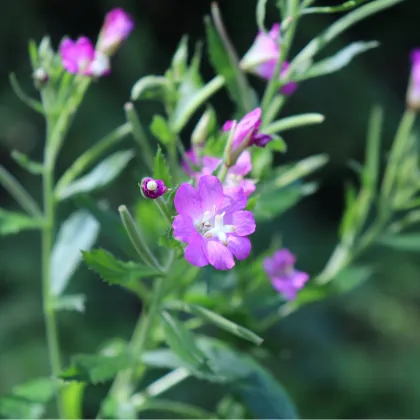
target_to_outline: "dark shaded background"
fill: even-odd
[[[368,283],[341,297],[304,308],[271,330],[265,343],[279,356],[272,359],[272,370],[290,392],[304,418],[344,418],[404,418],[420,416],[420,270],[417,255],[391,252],[381,248],[376,248],[363,258],[375,266],[375,275]],[[15,148],[37,159],[41,158],[44,130],[43,121],[20,103],[9,86],[8,73],[14,70],[26,88],[33,92],[26,48],[29,37],[39,41],[44,34],[50,34],[55,46],[66,33],[73,37],[83,34],[95,39],[106,11],[116,6],[125,7],[135,18],[137,28],[113,61],[113,74],[92,86],[59,160],[58,171],[62,172],[80,152],[123,121],[122,106],[129,96],[131,86],[141,76],[151,73],[163,74],[181,36],[188,32],[194,40],[204,38],[203,19],[211,3],[203,0],[49,1],[15,0],[3,6],[0,21],[0,162],[18,177],[36,197],[40,198],[40,181],[23,173],[9,157],[10,151]],[[331,156],[331,162],[319,175],[322,181],[320,190],[269,228],[282,233],[286,246],[298,254],[299,268],[315,274],[323,267],[336,239],[336,230],[342,210],[344,183],[355,178],[348,166],[349,159],[362,159],[368,115],[373,104],[383,104],[386,114],[384,135],[385,145],[389,145],[402,112],[409,69],[408,52],[420,42],[419,26],[420,2],[409,0],[358,25],[343,35],[322,54],[326,55],[355,40],[380,40],[381,47],[362,56],[344,70],[332,76],[311,81],[301,86],[285,108],[284,115],[313,111],[325,114],[327,118],[323,125],[286,133],[289,151],[281,161],[293,160],[324,151]],[[13,385],[48,372],[40,294],[40,238],[36,232],[0,239],[0,393],[6,393]],[[83,266],[77,272],[71,287],[74,292],[85,292],[88,297],[86,314],[60,314],[61,335],[65,354],[94,351],[103,340],[116,336],[128,337],[139,309],[137,302],[126,293],[106,286]],[[254,0],[220,0],[228,30],[240,54],[245,52],[255,36]],[[129,166],[124,174],[106,193],[115,209],[121,203],[133,203],[138,194],[135,182],[141,172],[138,161]],[[302,19],[294,48],[295,52],[336,17],[316,15]],[[187,395],[197,404],[209,405],[214,402],[206,384],[198,394],[193,379],[174,390],[174,397]],[[232,107],[224,93],[216,96],[220,122],[228,117]],[[95,415],[95,398],[102,392],[100,388],[87,390],[86,407],[88,415]],[[156,109],[146,102],[137,106],[144,119],[149,118]],[[12,210],[16,206],[1,188],[0,205]],[[212,71],[205,59],[202,70],[207,80],[212,76]],[[75,207],[70,202],[60,211],[63,218]],[[268,18],[271,23],[277,19],[274,8]],[[264,85],[253,78],[252,82],[260,91]],[[111,246],[109,239],[100,237],[100,243]]]

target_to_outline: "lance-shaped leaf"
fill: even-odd
[[[163,181],[168,188],[172,185],[172,178],[167,164],[161,148],[158,145],[158,148],[156,156],[154,162],[154,169],[153,176],[155,179],[159,179]]]
[[[266,12],[267,0],[259,0],[257,1],[256,14],[256,18],[258,27],[261,32],[266,32],[265,26],[264,24]]]
[[[117,355],[103,355],[79,354],[72,357],[70,367],[61,373],[60,377],[65,380],[84,382],[90,382],[94,384],[100,383],[112,380],[117,375],[119,371],[129,368],[133,363],[127,353],[122,353]]]
[[[25,215],[27,214],[7,211],[0,208],[0,235],[6,235],[15,234],[21,231],[39,229],[42,227],[43,220],[32,217]]]
[[[54,383],[52,378],[38,378],[24,384],[16,386],[9,395],[0,398],[0,417],[5,418],[10,418],[19,419],[28,418],[35,419],[40,418],[45,414],[46,405],[52,398],[54,394]]]
[[[395,235],[389,234],[379,237],[378,241],[380,244],[388,247],[394,249],[401,251],[407,251],[418,252],[420,249],[420,233],[407,233]]]
[[[131,100],[148,99],[153,99],[160,100],[165,98],[169,91],[169,87],[168,82],[164,76],[158,76],[151,75],[140,78],[134,85],[131,91]]]
[[[56,311],[70,311],[85,312],[85,306],[86,296],[82,294],[75,294],[73,295],[67,295],[57,296],[54,300],[53,304]]]
[[[336,13],[349,11],[359,6],[368,1],[369,0],[349,0],[338,6],[313,7],[309,8],[303,9],[301,13],[303,14],[326,13]]]
[[[82,258],[80,251],[90,249],[96,240],[99,230],[99,224],[94,217],[84,210],[78,210],[71,215],[61,226],[57,236],[56,242],[52,250],[51,271],[51,291],[54,296],[60,296],[65,289],[71,277],[79,265]]]
[[[95,249],[91,251],[83,251],[82,254],[85,262],[89,268],[99,274],[104,281],[111,285],[119,285],[128,286],[130,283],[135,282],[142,278],[148,278],[157,276],[162,274],[153,268],[137,263],[130,261],[127,262],[121,261],[116,258],[110,253],[102,249]]]
[[[167,145],[174,141],[175,138],[165,118],[160,115],[155,115],[150,126],[150,129],[152,133],[162,144]]]
[[[128,163],[134,156],[134,151],[130,150],[123,151],[120,151],[113,154],[105,159],[99,164],[88,174],[67,185],[62,185],[60,189],[56,193],[57,200],[63,200],[77,194],[95,191],[96,190],[105,186],[114,180],[125,168]]]
[[[263,339],[248,329],[235,323],[212,311],[208,309],[198,305],[190,304],[182,302],[171,302],[168,306],[171,308],[182,310],[188,312],[197,316],[205,321],[215,325],[220,328],[232,334],[259,345],[262,343]]]
[[[296,77],[295,80],[298,81],[322,76],[333,73],[345,67],[357,56],[371,49],[378,47],[379,43],[376,41],[365,42],[359,41],[361,42],[355,42],[344,48],[334,55],[312,65],[308,71],[301,75]]]

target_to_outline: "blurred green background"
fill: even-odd
[[[420,416],[420,263],[417,255],[392,252],[377,246],[362,258],[375,268],[375,276],[355,290],[339,297],[305,307],[276,326],[267,335],[265,344],[272,352],[270,368],[291,394],[303,418],[411,418]],[[24,86],[34,94],[27,55],[27,42],[30,37],[38,42],[44,34],[50,34],[56,47],[63,35],[76,36],[83,34],[95,39],[105,13],[116,5],[125,8],[136,20],[136,29],[113,60],[113,74],[92,86],[69,135],[58,165],[59,174],[84,150],[124,120],[122,105],[128,100],[131,86],[141,75],[164,73],[181,36],[187,32],[193,40],[204,39],[203,17],[209,10],[210,2],[205,0],[47,1],[15,0],[4,5],[0,17],[0,162],[20,179],[37,198],[41,197],[39,180],[24,173],[10,158],[10,150],[17,149],[37,159],[41,158],[44,131],[43,120],[22,105],[12,92],[8,80],[8,73],[14,70]],[[354,27],[322,53],[324,57],[354,40],[378,40],[382,46],[356,59],[350,66],[334,75],[309,81],[301,86],[285,107],[283,115],[316,111],[326,115],[325,124],[285,133],[289,151],[278,162],[287,162],[318,153],[328,153],[332,160],[317,176],[322,180],[320,189],[263,231],[282,233],[285,245],[298,255],[298,267],[315,275],[322,269],[337,239],[337,228],[342,210],[345,182],[356,179],[347,163],[353,159],[362,160],[368,116],[373,104],[382,104],[385,110],[384,157],[403,109],[409,68],[408,52],[420,43],[418,24],[420,5],[418,1],[408,0]],[[0,239],[0,394],[9,391],[14,385],[49,372],[45,344],[40,291],[40,238],[38,233],[25,233]],[[140,308],[136,300],[125,292],[107,286],[82,265],[74,277],[70,290],[87,294],[86,314],[60,313],[61,336],[65,358],[76,352],[93,352],[105,340],[115,336],[128,337]],[[254,0],[219,0],[229,33],[240,55],[246,51],[255,36]],[[133,204],[138,197],[137,181],[143,172],[138,158],[104,194],[115,210],[120,203]],[[316,15],[305,17],[301,22],[294,47],[294,53],[337,17]],[[214,403],[214,387],[205,384],[197,391],[195,380],[190,379],[173,391],[174,398],[181,396],[208,407]],[[220,123],[229,117],[232,107],[225,92],[215,97]],[[88,387],[85,403],[87,417],[95,414],[97,398],[105,389]],[[146,122],[159,109],[144,101],[136,106]],[[0,189],[0,205],[8,209],[17,208],[4,190]],[[61,219],[66,217],[77,205],[70,202],[60,210]],[[205,58],[202,67],[206,80],[214,74]],[[98,243],[112,250],[112,240],[102,235]],[[266,18],[269,23],[277,20],[274,6]],[[264,88],[263,82],[250,78],[259,92]],[[270,239],[262,235],[262,244]],[[335,4],[330,0],[318,4]]]

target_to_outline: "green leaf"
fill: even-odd
[[[165,118],[160,115],[155,115],[150,126],[150,129],[152,133],[162,144],[167,145],[171,143],[175,140],[174,136]]]
[[[249,198],[246,206],[245,210],[252,211],[254,210],[257,204],[260,197],[260,195],[254,195],[253,197]]]
[[[221,329],[239,337],[249,341],[255,344],[259,345],[263,342],[263,338],[260,337],[248,329],[237,324],[210,310],[198,305],[190,304],[177,301],[179,302],[171,302],[168,306],[171,308],[182,310],[195,315],[208,322],[215,325]]]
[[[420,233],[407,233],[403,234],[393,235],[390,234],[381,236],[378,240],[379,243],[387,247],[401,251],[409,251],[416,252],[420,251]]]
[[[188,51],[188,36],[183,36],[172,59],[171,67],[173,72],[174,77],[176,81],[181,81],[184,76],[187,69]]]
[[[287,151],[287,146],[284,140],[280,137],[279,136],[275,136],[267,145],[266,147],[273,151],[283,153]]]
[[[209,17],[205,18],[206,37],[208,46],[209,58],[216,72],[222,76],[225,80],[226,86],[231,98],[237,105],[241,116],[252,109],[252,101],[250,95],[251,90],[246,78],[240,69],[237,57],[230,40],[229,40],[221,19],[216,3],[212,3],[212,9],[214,24]]]
[[[333,73],[347,66],[356,56],[379,46],[378,41],[372,41],[368,42],[355,42],[347,46],[334,55],[312,65],[308,71],[293,80],[299,81],[322,76]]]
[[[148,75],[138,80],[133,86],[131,92],[131,100],[149,99],[164,100],[169,91],[169,87],[168,82],[165,77],[161,76]]]
[[[96,190],[105,186],[114,180],[126,167],[129,161],[133,158],[135,154],[133,150],[126,150],[117,152],[106,158],[89,173],[69,184],[63,185],[60,189],[56,191],[56,196],[58,200],[63,200],[77,194],[95,191]]]
[[[7,235],[19,233],[21,231],[28,230],[41,229],[43,224],[42,220],[30,217],[23,213],[11,212],[0,208],[0,235]]]
[[[110,253],[102,249],[95,249],[91,251],[82,251],[84,261],[88,266],[89,268],[99,274],[104,281],[111,285],[122,285],[127,286],[143,278],[148,278],[157,276],[162,274],[152,268],[138,263],[130,261],[126,262],[118,260]]]
[[[258,27],[261,32],[266,32],[265,26],[264,23],[266,12],[267,0],[259,0],[257,1],[256,12],[256,18]]]
[[[112,380],[120,371],[128,368],[133,364],[130,358],[125,352],[114,356],[100,355],[81,354],[73,356],[70,367],[61,373],[60,377],[65,380],[74,380],[80,382],[89,382],[96,384]]]
[[[222,373],[230,380],[229,387],[234,395],[238,396],[252,413],[253,418],[292,419],[298,418],[297,412],[290,398],[282,386],[266,369],[250,356],[246,356],[234,351],[221,342],[207,338],[202,338],[199,342],[199,346],[209,359],[211,365],[215,371]]]
[[[57,236],[56,242],[52,251],[51,268],[51,291],[54,296],[60,296],[65,289],[71,277],[80,263],[81,259],[80,249],[88,249],[95,243],[99,230],[99,223],[89,213],[83,210],[78,210],[70,215],[70,216],[61,226]]]
[[[176,240],[173,235],[173,230],[172,228],[168,228],[163,234],[159,236],[158,243],[161,246],[167,249],[172,249],[176,250],[177,253],[176,257],[178,258],[182,256],[184,252],[184,250],[180,241]]]
[[[196,375],[200,372],[207,373],[211,373],[211,372],[207,364],[207,360],[204,354],[197,346],[193,335],[180,321],[173,317],[168,312],[164,311],[162,313],[162,321],[166,340],[172,350],[186,368]]]
[[[301,13],[303,15],[307,14],[322,13],[330,13],[345,12],[357,7],[368,1],[369,0],[349,0],[342,4],[343,5],[336,6],[314,7],[303,9]]]
[[[11,156],[21,167],[25,169],[30,173],[37,175],[42,174],[43,172],[43,166],[41,163],[37,162],[31,161],[28,156],[16,150],[12,150]]]
[[[10,82],[13,89],[17,97],[25,104],[30,108],[39,113],[43,115],[44,114],[44,110],[42,104],[36,100],[28,96],[21,87],[14,73],[11,73],[9,76]]]
[[[318,124],[324,122],[325,118],[322,114],[314,113],[308,113],[306,114],[296,115],[278,120],[272,123],[264,129],[264,133],[272,135],[278,133],[286,131],[291,129],[298,128],[309,125]]]
[[[28,45],[28,51],[31,63],[32,69],[35,70],[37,69],[38,65],[38,47],[36,43],[33,39],[30,39]]]
[[[52,399],[54,392],[54,387],[53,380],[49,378],[39,378],[21,385],[15,386],[11,394],[0,398],[0,416],[6,418],[20,419],[27,418],[36,419],[42,417],[45,412],[45,405]]]
[[[295,185],[289,187],[276,190],[277,189],[268,189],[264,192],[262,192],[254,211],[256,221],[268,221],[280,216],[283,213],[292,207],[301,200],[304,196],[312,194],[316,189],[316,184],[312,183]]]
[[[353,289],[368,280],[372,275],[374,270],[370,267],[366,266],[358,266],[354,265],[346,268],[340,271],[334,278],[331,284],[335,291],[339,293],[344,293],[349,291]]]
[[[70,311],[85,312],[85,306],[86,296],[82,294],[76,294],[74,295],[67,295],[59,296],[54,299],[53,306],[56,311]]]
[[[370,16],[395,5],[403,1],[404,0],[375,0],[354,10],[337,20],[322,33],[310,41],[300,52],[294,59],[291,64],[290,71],[292,75],[302,66],[306,67],[306,63],[311,62],[314,56],[333,40],[350,27]]]
[[[168,187],[172,186],[172,178],[169,169],[162,151],[160,147],[158,145],[158,148],[154,163],[154,172],[153,177],[156,179],[162,180],[165,184]]]

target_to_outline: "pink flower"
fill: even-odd
[[[176,210],[179,214],[175,218],[173,223],[174,235],[176,239],[188,244],[185,250],[185,259],[194,266],[202,267],[210,264],[219,270],[229,270],[235,265],[234,257],[239,260],[247,259],[251,250],[251,243],[247,236],[255,231],[255,221],[252,212],[242,210],[246,205],[247,200],[242,190],[234,200],[224,194],[222,185],[218,177],[206,175],[199,179],[197,189],[188,183],[183,183],[179,188],[175,196],[174,202]]]
[[[414,110],[420,110],[420,49],[416,49],[412,51],[411,56],[412,67],[411,72],[409,87],[407,93],[407,101],[408,107]]]
[[[243,146],[244,141],[246,141],[248,146],[255,145],[259,147],[263,147],[273,138],[266,134],[259,133],[259,129],[261,124],[261,108],[257,108],[245,115],[237,124],[235,128],[232,146],[233,151]],[[223,131],[230,131],[234,121],[230,120],[223,125]]]
[[[294,269],[296,258],[288,249],[280,249],[270,258],[264,259],[264,268],[269,277],[275,289],[282,294],[288,300],[295,300],[297,293],[297,291],[301,289],[308,280],[309,276],[308,274]]]
[[[155,199],[163,195],[167,190],[167,188],[162,180],[156,180],[152,178],[148,177],[143,179],[140,185],[143,193],[146,198]]]
[[[118,49],[120,45],[129,35],[134,28],[134,21],[122,8],[115,8],[106,14],[104,23],[101,29],[97,45],[97,50],[110,56]]]
[[[264,79],[268,80],[272,79],[276,65],[280,57],[280,49],[279,45],[280,41],[280,24],[276,22],[268,33],[260,32],[257,35],[253,44],[243,58],[241,64],[244,69],[259,76]],[[279,90],[285,95],[291,95],[296,89],[298,85],[294,82],[289,82]],[[283,62],[279,77],[282,81],[287,75],[289,67],[289,62]]]
[[[228,171],[226,177],[223,188],[225,194],[231,197],[238,193],[241,188],[247,198],[250,195],[254,192],[256,188],[254,180],[243,178],[251,172],[252,168],[251,156],[250,151],[246,150],[241,153],[237,160],[236,164],[231,167]]]
[[[232,197],[236,195],[241,188],[247,197],[254,192],[256,188],[254,180],[243,178],[250,173],[252,169],[251,156],[248,150],[244,150],[238,158],[236,164],[229,168],[223,186],[224,194]],[[188,159],[183,161],[182,165],[185,172],[191,177],[198,181],[202,176],[208,175],[212,175],[222,162],[222,159],[210,156],[203,156],[200,163],[196,153],[192,149],[186,152]],[[193,170],[191,163],[192,163],[198,167],[198,171]]]
[[[59,51],[61,58],[63,67],[69,72],[75,74],[80,74],[98,77],[110,73],[109,60],[103,53],[95,51],[93,45],[89,39],[85,37],[79,37],[76,42],[68,38],[62,40]]]

